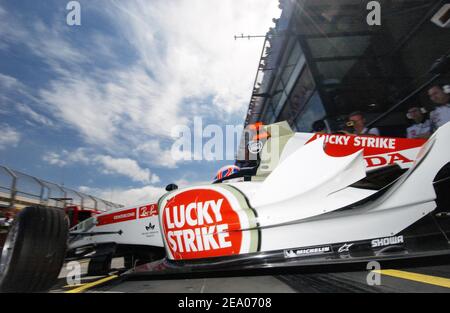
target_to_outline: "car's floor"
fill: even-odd
[[[123,280],[113,272],[109,275],[94,277],[82,276],[80,285],[72,286],[67,285],[66,276],[68,272],[65,266],[61,272],[60,279],[51,292],[106,292],[161,293],[281,293],[304,292],[428,292],[432,293],[441,292],[450,292],[450,265],[441,265],[428,267],[406,268],[392,271],[382,270],[380,278],[380,285],[368,285],[367,280],[369,272],[364,271],[352,272],[310,274],[300,274],[290,273],[273,276],[268,275],[223,277],[193,278],[189,279],[172,277],[168,279],[154,278],[146,278],[142,280]],[[87,273],[87,261],[80,262],[82,273]],[[113,266],[119,268],[123,263],[121,259],[114,259]]]

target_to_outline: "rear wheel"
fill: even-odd
[[[43,207],[27,207],[20,212],[10,228],[5,242],[3,246],[0,262],[0,292],[36,292],[48,290],[56,281],[61,269],[65,256],[68,232],[68,226],[65,217],[65,213],[61,210]]]

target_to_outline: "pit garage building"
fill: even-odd
[[[448,74],[437,74],[429,71],[437,59],[450,52],[450,9],[444,10],[447,1],[413,0],[381,0],[377,1],[345,0],[280,0],[282,13],[279,19],[274,19],[275,26],[266,34],[252,94],[244,126],[258,122],[266,124],[287,120],[293,129],[300,132],[313,132],[313,122],[324,119],[329,130],[345,129],[347,114],[356,110],[364,112],[367,122],[372,121],[404,99],[404,101],[385,117],[374,124],[380,130],[381,135],[403,137],[409,122],[405,114],[409,106],[415,104],[432,110],[433,106],[427,95],[427,88],[431,83],[446,84],[450,81]],[[380,19],[376,20],[378,12]]]

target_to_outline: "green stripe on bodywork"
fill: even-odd
[[[241,191],[235,187],[221,183],[220,187],[232,193],[238,201],[240,208],[247,216],[249,224],[249,230],[244,230],[250,232],[250,253],[259,251],[260,235],[256,218],[256,213],[253,208],[251,208],[247,200]]]

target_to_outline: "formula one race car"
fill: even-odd
[[[450,169],[450,122],[443,126],[428,140],[333,134],[294,133],[286,122],[258,127],[255,140],[248,143],[250,153],[257,156],[257,166],[230,171],[231,175],[218,175],[215,183],[179,189],[174,185],[169,185],[166,193],[158,201],[99,214],[80,223],[70,230],[67,248],[55,245],[53,252],[44,256],[54,264],[46,273],[19,276],[25,279],[53,282],[62,264],[60,249],[66,252],[66,260],[90,258],[89,269],[90,274],[106,273],[110,270],[112,257],[124,256],[128,275],[164,273],[181,273],[258,268],[301,267],[360,262],[406,259],[449,255],[450,215],[449,189]],[[17,289],[11,281],[16,273],[13,269],[23,249],[34,249],[29,246],[14,247],[24,241],[19,229],[9,237],[8,246],[11,250],[2,260],[2,290]],[[48,250],[52,246],[49,237]]]

